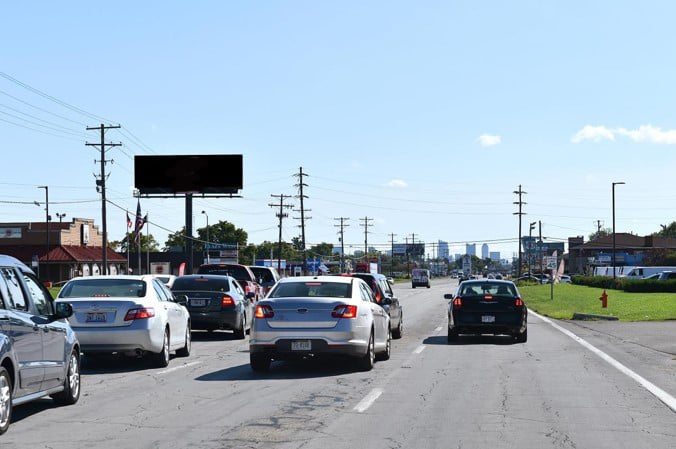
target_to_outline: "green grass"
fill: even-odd
[[[599,298],[603,293],[602,289],[570,284],[555,284],[553,300],[551,297],[551,285],[525,285],[518,287],[528,307],[536,312],[549,317],[560,319],[571,319],[575,312],[588,314],[607,315],[616,317],[622,321],[653,321],[676,320],[676,293],[629,293],[618,290],[606,290],[608,297],[608,308],[602,308]]]

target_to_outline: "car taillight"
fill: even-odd
[[[331,314],[333,318],[357,318],[357,305],[337,305],[333,310]]]
[[[274,315],[273,309],[269,306],[267,305],[257,305],[255,310],[255,314],[254,314],[256,318],[272,318]]]
[[[462,301],[461,297],[456,297],[453,301],[453,307],[456,308],[460,308],[462,305]]]
[[[484,297],[484,301],[485,300],[489,301],[493,299],[493,296],[491,295],[485,295]]]
[[[515,302],[515,306],[520,307],[524,306],[524,303],[521,298],[516,298]]]
[[[223,307],[227,307],[234,306],[235,304],[234,300],[231,296],[227,295],[223,295],[221,302],[221,304]]]
[[[154,317],[155,313],[153,308],[137,308],[133,309],[129,309],[125,316],[124,321],[131,321],[137,319],[146,319]]]

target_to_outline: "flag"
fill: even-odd
[[[147,220],[147,214],[144,218],[141,214],[141,210],[140,201],[138,199],[137,206],[135,225],[135,243],[138,245],[140,242],[140,237],[143,226]]]
[[[132,221],[129,216],[128,211],[126,214],[127,226],[127,227],[129,230],[132,226]]]

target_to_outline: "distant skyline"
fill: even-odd
[[[567,242],[568,237],[589,235],[612,226],[611,184],[616,181],[616,230],[645,236],[676,220],[670,206],[675,200],[676,93],[671,85],[676,73],[674,17],[676,4],[665,0],[641,2],[443,1],[393,1],[151,2],[119,2],[92,6],[91,2],[15,2],[4,5],[0,33],[0,141],[4,168],[0,186],[0,222],[44,221],[44,186],[49,186],[49,209],[53,219],[91,218],[101,227],[101,198],[94,185],[100,170],[100,152],[88,143],[99,142],[98,125],[121,125],[106,132],[106,141],[122,144],[106,150],[108,240],[121,240],[126,230],[126,213],[135,214],[134,155],[187,154],[243,154],[244,172],[241,199],[194,199],[193,228],[225,220],[248,232],[250,243],[276,242],[279,234],[273,195],[298,196],[299,168],[304,170],[307,247],[324,242],[339,246],[337,220],[344,217],[346,253],[371,245],[387,251],[392,242],[425,241],[430,256],[437,241],[448,242],[449,254],[464,253],[466,244],[485,244],[508,259],[518,252],[519,221],[516,190],[523,189],[522,235],[528,235],[529,222],[540,222],[545,242]],[[185,216],[184,199],[141,199],[142,214],[148,214],[148,228],[162,248],[168,235],[183,228]],[[283,222],[282,235],[286,242],[300,235],[298,198],[288,200],[295,208]]]

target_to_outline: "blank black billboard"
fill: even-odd
[[[181,194],[185,193],[206,194],[234,194],[243,187],[243,155],[144,155],[134,157],[134,164],[135,186],[141,194]]]

